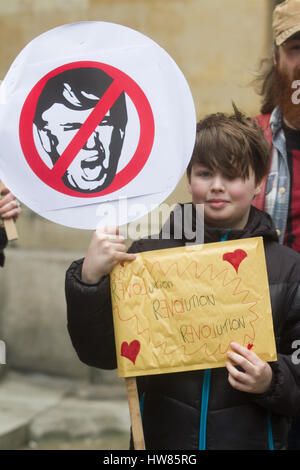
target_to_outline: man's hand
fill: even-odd
[[[136,258],[136,254],[130,254],[126,253],[125,239],[119,233],[119,229],[116,227],[112,227],[101,231],[96,231],[93,236],[83,263],[81,280],[87,284],[97,284],[103,276],[110,273],[113,268],[117,263],[127,261],[132,261]]]
[[[7,220],[13,218],[15,221],[21,212],[21,210],[20,205],[15,196],[6,188],[5,188],[1,190],[0,205],[0,219],[5,219]]]
[[[229,359],[226,364],[226,367],[229,373],[228,380],[231,386],[236,389],[244,392],[261,394],[265,392],[270,386],[272,379],[272,370],[269,364],[261,360],[255,353],[236,343],[232,342],[230,345],[233,351],[228,351],[227,355]],[[245,371],[243,372],[239,371],[232,363],[241,367]]]

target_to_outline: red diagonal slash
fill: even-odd
[[[38,81],[28,94],[21,111],[19,126],[20,143],[25,158],[29,166],[36,176],[48,186],[65,195],[82,198],[94,198],[115,192],[124,187],[138,175],[148,160],[151,153],[154,140],[155,130],[154,116],[149,102],[143,90],[131,77],[120,70],[110,65],[91,61],[80,61],[63,65],[50,71]],[[38,101],[43,89],[51,78],[65,71],[83,67],[98,68],[104,71],[114,80],[90,114],[60,157],[53,168],[49,168],[38,153],[35,143],[33,125]],[[118,172],[109,187],[96,193],[81,193],[64,185],[62,177],[78,153],[83,147],[96,128],[123,91],[130,98],[138,114],[140,125],[138,143],[135,151],[126,166]]]
[[[70,142],[53,167],[52,172],[53,177],[61,178],[65,173],[72,162],[104,117],[108,111],[119,97],[124,90],[120,86],[115,79],[105,93],[91,112],[76,134]]]

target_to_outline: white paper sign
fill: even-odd
[[[120,25],[102,22],[82,22],[59,27],[42,34],[27,45],[15,60],[2,83],[0,91],[0,178],[20,200],[34,211],[52,221],[76,228],[95,229],[110,207],[115,208],[120,226],[147,213],[164,200],[174,189],[183,175],[191,156],[195,140],[196,120],[192,95],[183,74],[170,56],[152,40],[138,32]],[[143,213],[130,212],[131,205],[144,206]],[[126,212],[120,209],[120,201],[125,199],[128,208]]]

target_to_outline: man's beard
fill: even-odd
[[[277,64],[275,72],[276,77],[274,85],[274,94],[276,101],[276,103],[279,107],[286,122],[295,129],[300,130],[300,104],[294,104],[292,100],[292,95],[296,92],[295,88],[292,88],[292,85],[295,80],[300,80],[300,67],[298,67],[294,70],[292,79],[290,78],[285,70],[280,70]]]

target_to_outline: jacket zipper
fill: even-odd
[[[145,397],[145,393],[143,393],[140,399],[139,403],[140,409],[141,419],[143,420],[144,404]]]
[[[210,386],[211,376],[211,368],[204,371],[203,379],[202,392],[201,408],[200,423],[199,446],[199,450],[206,450],[206,430],[207,422],[208,406]]]
[[[268,438],[269,450],[274,450],[274,444],[272,428],[271,416],[271,412],[268,412],[267,420],[268,426]]]
[[[206,450],[206,433],[207,421],[208,407],[210,387],[211,377],[211,368],[204,371],[203,379],[202,392],[201,408],[200,421],[199,445],[199,450]],[[225,235],[221,239],[222,242],[227,240],[231,229],[228,229]]]

